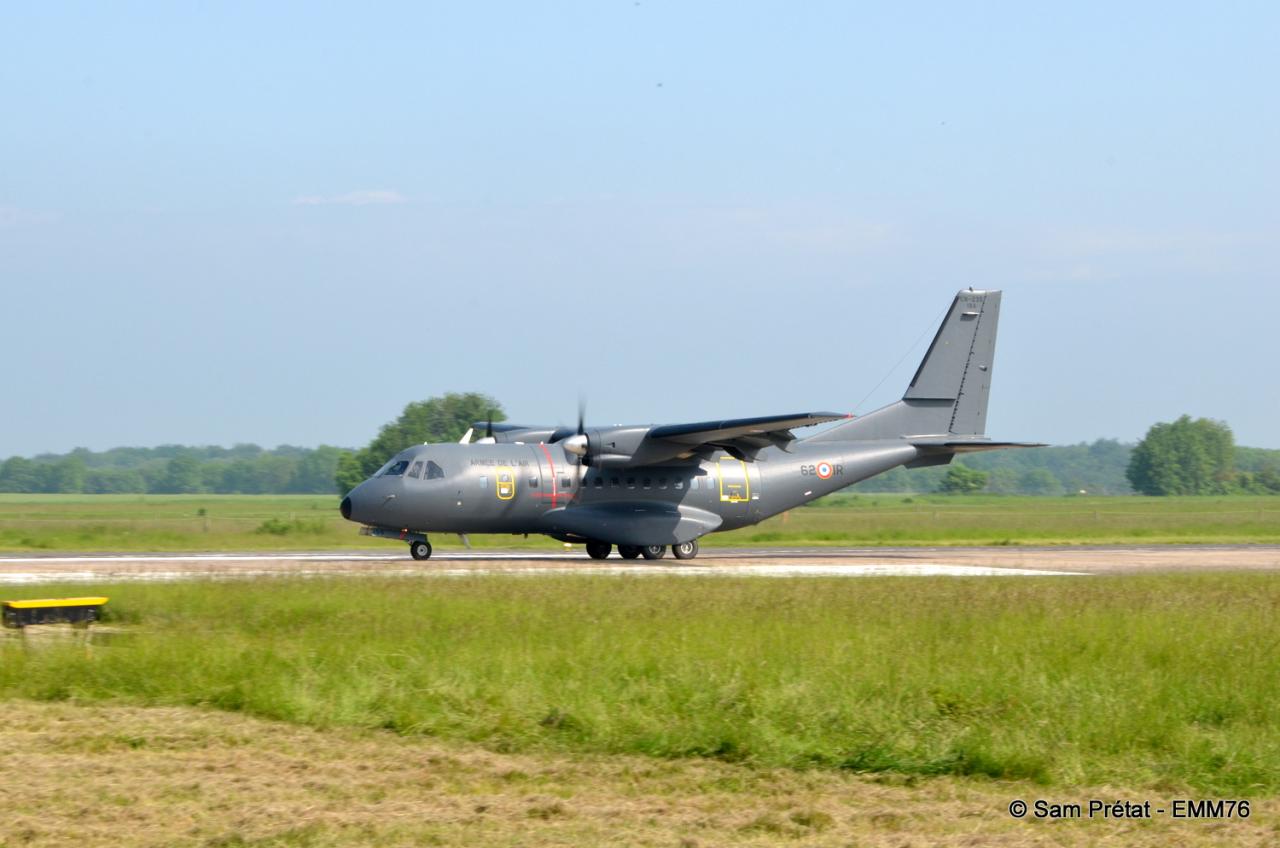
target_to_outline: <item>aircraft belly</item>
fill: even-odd
[[[631,502],[574,506],[549,510],[541,519],[541,531],[604,541],[614,544],[649,545],[687,543],[721,527],[722,519],[713,513],[693,507],[637,501]]]

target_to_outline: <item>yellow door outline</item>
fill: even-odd
[[[516,476],[514,467],[504,466],[500,466],[495,469],[496,475],[496,495],[499,500],[510,500],[514,498],[516,493]]]
[[[721,502],[737,503],[750,501],[750,479],[745,462],[727,457],[720,457],[719,462],[719,490]],[[737,469],[732,469],[732,464],[736,463],[741,469],[741,482],[733,481],[726,485],[725,478],[725,463],[731,463],[730,471],[736,475]]]

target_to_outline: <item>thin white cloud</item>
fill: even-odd
[[[49,212],[25,209],[17,207],[0,205],[0,229],[10,229],[25,225],[32,225],[48,223],[53,221],[57,218],[56,214]]]
[[[407,198],[396,190],[373,189],[371,190],[359,190],[336,195],[312,195],[300,196],[294,199],[293,204],[298,205],[316,206],[323,205],[335,205],[356,206],[401,204],[407,202]]]

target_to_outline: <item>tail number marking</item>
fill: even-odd
[[[802,476],[815,476],[823,480],[829,479],[833,476],[842,476],[844,470],[842,464],[834,464],[825,460],[816,464],[802,465],[800,469]]]

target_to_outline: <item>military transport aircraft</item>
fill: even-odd
[[[577,429],[489,423],[484,437],[472,444],[473,428],[456,444],[427,444],[403,450],[341,500],[342,517],[364,525],[363,534],[408,541],[413,559],[424,560],[431,556],[430,533],[482,533],[543,534],[567,543],[584,543],[591,558],[605,559],[616,545],[622,558],[661,559],[669,545],[677,559],[693,559],[705,534],[747,526],[901,465],[910,468],[948,464],[956,454],[1038,444],[990,441],[984,434],[1001,292],[968,290],[958,293],[901,400],[860,417],[834,413],[808,413],[657,426],[585,427],[580,409]],[[836,421],[841,423],[800,441],[791,430]]]

